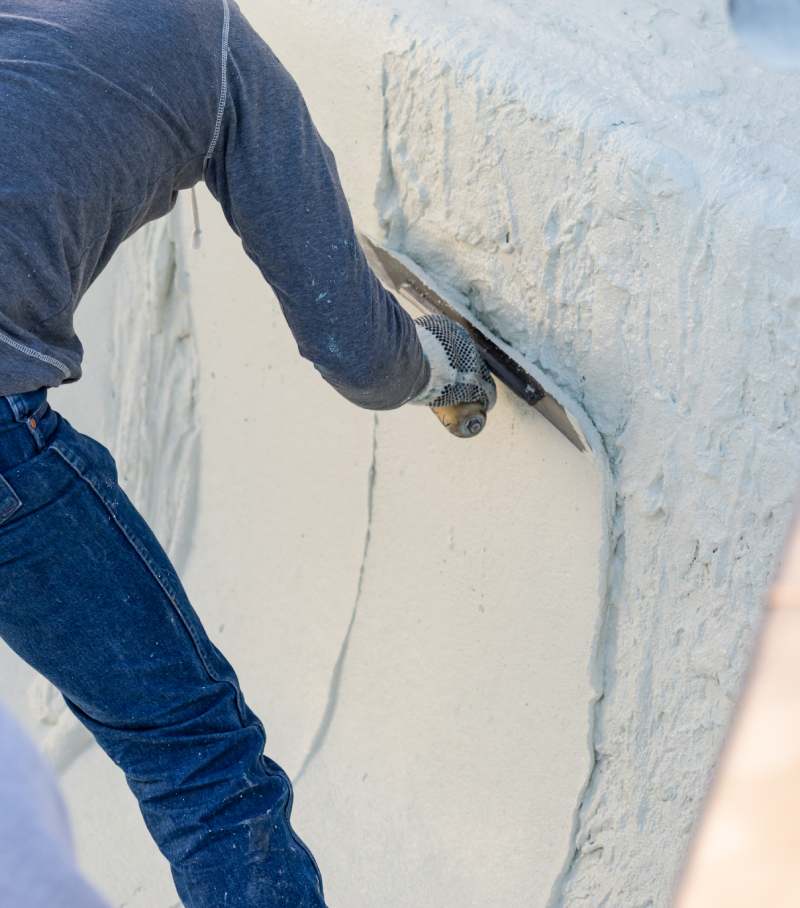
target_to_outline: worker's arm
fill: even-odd
[[[310,360],[329,383],[353,403],[375,410],[396,408],[426,390],[431,373],[412,319],[380,283],[368,266],[355,235],[351,215],[341,187],[333,155],[317,131],[296,83],[232,1],[231,4],[226,96],[219,136],[205,172],[205,182],[221,204],[228,222],[241,239],[245,250],[274,290],[302,356]]]

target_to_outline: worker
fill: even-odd
[[[81,378],[82,347],[72,319],[81,298],[127,236],[174,207],[180,191],[203,181],[274,293],[302,354],[343,397],[363,408],[382,410],[453,399],[491,405],[495,389],[466,331],[441,316],[415,322],[380,284],[362,256],[331,151],[318,134],[297,85],[233,0],[0,0],[0,90],[4,117],[0,138],[0,638],[61,691],[69,708],[124,773],[150,832],[169,863],[179,895],[187,908],[318,908],[325,904],[318,863],[290,825],[292,789],[285,771],[264,753],[265,728],[245,701],[233,667],[209,639],[168,556],[119,484],[114,456],[102,443],[80,432],[50,406],[46,391]],[[230,323],[229,345],[250,326]]]

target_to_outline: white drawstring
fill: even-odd
[[[191,188],[192,203],[194,223],[193,242],[193,249],[200,249],[202,241],[202,231],[200,221],[199,211],[196,194],[194,185]]]

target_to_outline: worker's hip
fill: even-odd
[[[63,664],[64,646],[52,648],[46,635],[39,640],[29,629],[45,619],[51,626],[68,616],[79,647],[86,643],[86,622],[97,623],[100,634],[106,634],[109,626],[97,621],[107,605],[118,619],[126,608],[127,634],[134,638],[133,624],[143,620],[142,599],[151,596],[162,619],[174,624],[200,677],[209,677],[216,683],[233,681],[231,669],[208,639],[188,600],[176,571],[153,532],[119,484],[117,466],[111,451],[97,440],[75,429],[65,417],[49,407],[44,388],[26,394],[0,397],[0,637],[18,630],[18,638],[5,640],[69,695],[57,670]],[[90,671],[106,675],[110,665],[107,654],[97,656],[97,649],[83,653],[84,668],[97,657]],[[121,659],[134,658],[134,639],[130,640]],[[41,663],[50,651],[55,662],[52,668]],[[164,657],[167,667],[176,656],[172,652]],[[88,609],[83,605],[87,596],[95,600]],[[43,614],[31,615],[38,602]],[[144,620],[152,628],[154,614]]]
[[[18,395],[0,396],[0,475],[34,457],[46,447],[57,428],[59,417],[57,413],[50,408],[47,398],[47,387],[42,387],[37,390]]]

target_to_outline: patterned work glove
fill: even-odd
[[[459,324],[443,315],[425,315],[415,319],[418,337],[431,369],[430,381],[427,386],[411,403],[427,405],[437,411],[437,415],[452,433],[464,437],[475,435],[483,428],[486,412],[496,404],[496,387],[490,372],[467,330]],[[442,408],[447,408],[448,420],[442,418]],[[479,417],[477,422],[462,417]],[[458,408],[455,417],[449,408]]]

